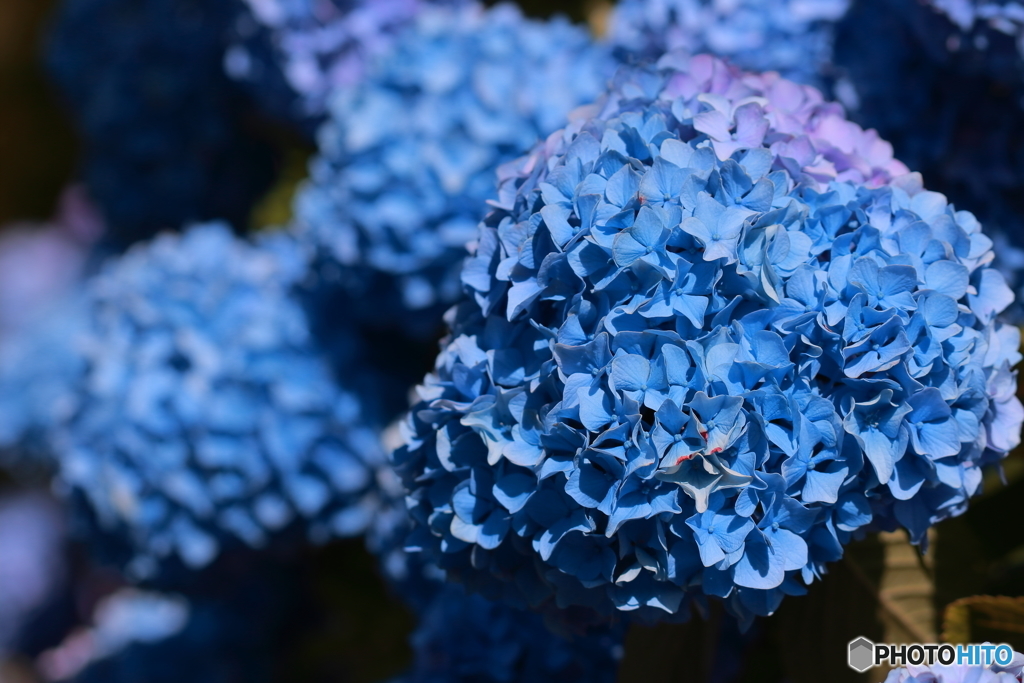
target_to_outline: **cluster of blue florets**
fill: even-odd
[[[375,316],[382,310],[415,311],[452,303],[459,293],[458,268],[493,189],[495,170],[561,126],[569,111],[596,98],[614,69],[611,55],[591,41],[584,30],[558,19],[547,22],[525,19],[511,4],[488,9],[474,3],[460,6],[424,8],[398,41],[392,54],[370,66],[360,87],[341,88],[332,101],[330,121],[320,130],[318,154],[310,168],[311,178],[296,202],[298,228],[306,240],[320,247],[333,263],[352,274],[345,279]]]
[[[955,211],[940,194],[923,191],[916,176],[893,177],[891,156],[830,155],[829,144],[850,149],[867,135],[857,128],[821,127],[815,94],[771,75],[752,77],[705,56],[665,58],[659,70],[622,74],[597,117],[575,123],[506,173],[495,209],[484,221],[462,279],[472,300],[454,309],[450,336],[410,415],[410,435],[393,457],[407,487],[416,529],[410,540],[459,581],[536,604],[553,595],[559,606],[579,604],[598,609],[684,611],[689,597],[717,596],[741,617],[772,613],[784,594],[801,594],[859,529],[903,525],[919,543],[930,524],[961,511],[980,485],[982,463],[997,461],[1018,443],[1024,410],[1013,394],[1020,333],[994,320],[1013,297],[991,262],[991,243],[970,213]]]
[[[236,239],[222,224],[195,227],[182,236],[164,235],[118,259],[89,283],[87,306],[89,320],[77,341],[88,367],[74,390],[78,405],[62,432],[60,479],[87,499],[102,529],[126,534],[137,552],[132,569],[145,575],[159,558],[177,554],[189,567],[208,565],[228,538],[261,547],[273,533],[297,521],[314,539],[360,534],[369,526],[379,500],[374,475],[383,453],[356,397],[338,388],[313,347],[301,309],[288,298],[286,287],[294,266],[276,255],[280,248],[263,250]]]
[[[925,175],[930,189],[944,193],[950,200],[973,211],[993,236],[1018,244],[1024,180],[1018,131],[1024,123],[1024,13],[1019,2],[978,0],[857,0],[823,0],[807,3],[747,1],[725,3],[708,0],[625,0],[616,7],[611,22],[612,42],[625,59],[656,59],[666,50],[708,51],[752,71],[778,70],[788,79],[822,88],[849,107],[851,119],[866,128],[875,129],[895,147],[897,157]],[[1017,285],[1021,252],[999,249],[997,265]]]

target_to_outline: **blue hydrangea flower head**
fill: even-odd
[[[361,81],[369,62],[388,52],[401,29],[409,23],[424,4],[423,0],[245,0],[246,9],[235,22],[236,39],[224,56],[227,74],[238,82],[252,84],[255,95],[262,100],[277,99],[269,103],[272,110],[277,109],[299,123],[316,123],[326,115],[331,92],[340,87],[350,86]],[[269,41],[272,50],[265,50]]]
[[[340,89],[332,103],[329,120],[319,132],[319,154],[310,165],[311,179],[297,199],[298,226],[305,239],[323,248],[332,262],[355,274],[349,280],[366,288],[358,296],[371,300],[370,311],[418,311],[450,303],[459,293],[457,268],[494,185],[495,168],[518,156],[559,127],[569,111],[596,98],[615,67],[608,51],[592,43],[585,30],[559,18],[544,22],[524,18],[512,4],[486,9],[474,3],[450,7],[425,7],[399,39],[392,54],[372,63],[361,86]],[[394,291],[395,304],[385,298]]]
[[[1014,395],[1019,332],[995,319],[1014,297],[991,263],[991,243],[971,214],[953,209],[941,194],[925,191],[878,137],[850,123],[816,91],[777,76],[747,74],[710,56],[666,56],[656,68],[621,72],[595,116],[578,120],[502,172],[499,193],[461,276],[469,298],[450,314],[451,332],[410,413],[404,445],[392,455],[406,487],[415,527],[408,545],[424,550],[449,576],[485,594],[542,607],[548,604],[685,616],[691,599],[720,598],[741,619],[774,612],[784,594],[799,594],[842,554],[854,532],[903,525],[921,543],[930,524],[961,512],[981,484],[981,465],[997,461],[1018,444],[1024,411]]]
[[[79,342],[87,369],[78,386],[79,407],[62,431],[60,476],[65,485],[87,501],[101,529],[125,535],[136,555],[130,569],[144,575],[159,560],[175,554],[190,568],[209,564],[223,545],[239,541],[256,547],[267,543],[273,533],[296,522],[315,539],[361,534],[372,520],[377,499],[374,468],[383,461],[375,432],[363,422],[357,397],[338,388],[314,350],[301,309],[288,298],[289,274],[297,271],[282,244],[262,249],[236,238],[222,224],[206,224],[178,236],[166,234],[112,262],[88,287],[87,321]]]
[[[632,61],[658,58],[665,52],[682,49],[694,54],[705,51],[726,59],[743,68],[758,71],[774,70],[795,81],[820,87],[829,69],[834,25],[848,10],[850,0],[813,0],[809,2],[789,0],[742,0],[738,2],[717,0],[624,0],[616,5],[609,23],[611,40],[625,57]]]
[[[890,671],[883,683],[1019,683],[1024,677],[1024,655],[1015,652],[1013,660],[1006,667],[995,665],[990,667],[974,666],[959,664],[948,665],[936,664],[930,666],[924,665],[912,665]]]

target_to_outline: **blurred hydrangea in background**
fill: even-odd
[[[989,1],[983,0],[932,0],[932,6],[945,14],[963,31],[969,31],[978,25],[986,25],[1016,39],[1020,51],[1024,54],[1024,6],[1014,0]]]
[[[655,60],[668,51],[685,50],[693,54],[708,52],[727,59],[741,68],[759,71],[778,71],[784,76],[799,83],[823,87],[830,75],[834,23],[845,14],[851,0],[621,0],[616,6],[610,19],[611,41],[628,61]]]
[[[0,597],[0,661],[11,653],[25,623],[55,593],[68,578],[63,546],[64,528],[61,510],[52,499],[38,492],[32,491],[0,496]]]
[[[41,658],[41,666],[50,680],[63,680],[71,678],[93,663],[110,657],[137,643],[150,643],[162,641],[179,633],[189,621],[189,606],[187,601],[179,596],[168,596],[126,588],[104,598],[97,606],[91,627],[77,632],[58,647],[45,653]]]
[[[135,552],[132,569],[138,576],[154,573],[156,560],[176,553],[191,568],[209,564],[227,537],[262,547],[271,535],[299,518],[314,538],[361,534],[374,514],[373,466],[383,457],[371,427],[362,419],[357,397],[336,387],[312,346],[301,310],[287,295],[287,272],[273,254],[236,239],[224,225],[212,224],[192,228],[183,236],[163,235],[112,263],[89,284],[86,306],[88,320],[78,339],[87,368],[74,389],[79,405],[62,430],[59,479],[87,502],[103,531],[126,533]]]
[[[474,3],[454,8],[426,7],[401,37],[394,54],[371,64],[362,85],[340,89],[332,101],[331,118],[319,133],[319,152],[311,166],[311,179],[297,199],[299,234],[352,274],[344,276],[372,316],[386,310],[395,315],[450,303],[458,296],[458,265],[494,187],[494,171],[558,128],[571,110],[594,99],[614,70],[609,53],[592,43],[583,30],[559,19],[544,23],[526,18],[508,4],[488,10]]]
[[[72,186],[63,192],[57,214],[51,222],[40,225],[24,223],[6,227],[0,239],[0,462],[23,473],[44,466],[54,456],[52,438],[62,413],[69,405],[69,387],[80,367],[80,361],[66,342],[81,320],[81,300],[78,290],[89,268],[90,252],[103,232],[102,220],[80,186]]]
[[[608,49],[594,44],[583,29],[558,18],[545,22],[524,18],[517,8],[507,4],[488,9],[469,3],[453,6],[425,6],[401,35],[392,53],[369,64],[363,83],[339,89],[332,98],[330,118],[319,131],[319,149],[310,166],[310,179],[296,195],[294,229],[299,240],[316,252],[313,274],[306,285],[314,330],[325,347],[342,356],[341,374],[375,372],[359,384],[377,387],[384,414],[395,415],[406,407],[408,389],[429,369],[444,311],[459,295],[458,272],[468,243],[494,192],[496,169],[557,129],[572,109],[594,100],[616,67]],[[360,339],[370,340],[362,350],[353,354],[350,347]],[[355,369],[345,365],[347,358],[358,358]]]
[[[775,612],[784,594],[802,594],[859,529],[905,527],[919,544],[931,524],[962,511],[981,483],[981,465],[997,461],[1018,444],[1024,409],[1016,398],[1013,365],[1020,359],[1018,330],[994,321],[1014,297],[991,263],[991,243],[971,214],[956,211],[895,161],[887,144],[843,119],[816,91],[777,77],[746,74],[711,57],[664,57],[659,69],[621,73],[596,118],[581,119],[505,171],[496,209],[482,222],[476,250],[462,272],[471,300],[455,309],[449,338],[411,413],[406,443],[393,457],[407,487],[416,528],[410,540],[456,579],[487,595],[539,606],[553,596],[556,605],[684,614],[693,595],[716,596],[744,621]]]
[[[243,0],[246,8],[235,21],[236,39],[225,53],[225,70],[234,80],[248,85],[254,95],[267,109],[294,121],[310,132],[326,115],[333,92],[340,87],[353,85],[361,80],[369,63],[390,50],[398,34],[429,0]]]
[[[5,226],[0,237],[0,338],[10,338],[47,314],[52,306],[57,305],[82,281],[91,249],[103,232],[102,219],[81,186],[72,186],[65,189],[60,198],[57,214],[51,222],[42,224],[24,223]]]

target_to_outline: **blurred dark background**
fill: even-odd
[[[16,220],[43,219],[49,217],[62,187],[72,176],[76,158],[76,146],[71,127],[58,106],[45,77],[41,61],[42,37],[56,2],[52,0],[4,0],[0,5],[0,142],[0,225]]]

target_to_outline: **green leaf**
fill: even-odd
[[[276,183],[258,203],[253,209],[250,218],[250,223],[254,230],[275,229],[285,225],[291,221],[292,215],[293,200],[299,188],[308,175],[308,166],[312,151],[303,147],[294,145],[286,148],[284,154],[284,161]]]
[[[1024,650],[1024,597],[988,596],[973,596],[955,601],[946,608],[943,626],[943,639],[951,643],[959,644],[989,642],[1010,644],[1017,651]]]

